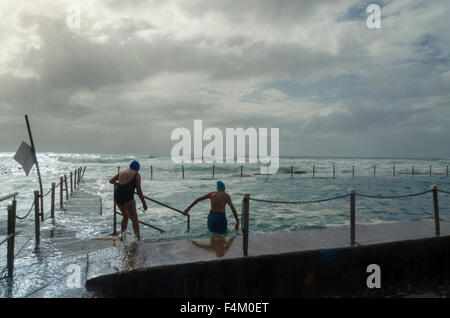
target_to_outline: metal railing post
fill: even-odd
[[[117,235],[117,205],[114,199],[113,216],[113,235]],[[117,168],[117,172],[119,175],[120,170],[120,166],[118,166]],[[116,184],[113,185],[114,190],[115,192]]]
[[[87,167],[85,166],[83,169],[83,170],[81,177],[81,181],[83,179],[84,175],[85,172]]]
[[[241,164],[240,169],[240,176],[242,179],[243,175],[243,167]]]
[[[71,170],[70,175],[70,194],[72,197],[73,193],[74,186],[73,183],[73,173]]]
[[[64,177],[60,176],[60,209],[63,210],[63,178]]]
[[[439,236],[440,234],[440,229],[439,214],[438,195],[438,190],[436,185],[433,185],[432,187],[433,201],[434,214],[435,228],[435,232],[436,236]]]
[[[350,240],[352,247],[355,243],[355,207],[356,191],[352,189],[351,191],[350,189]]]
[[[184,165],[182,165],[182,177],[183,181],[185,177],[184,170]]]
[[[213,165],[212,168],[212,179],[214,179],[215,173],[215,165]]]
[[[243,254],[244,256],[248,256],[248,242],[249,236],[248,238],[249,232],[249,204],[250,194],[246,194],[244,195],[243,204],[243,221],[242,219],[243,226],[242,230],[243,234]]]
[[[51,218],[54,219],[55,203],[55,188],[56,186],[54,182],[53,181],[51,188]]]
[[[70,199],[69,198],[68,187],[67,179],[67,175],[65,173],[64,178],[65,189],[66,195],[66,200]]]
[[[150,168],[151,168],[151,180],[153,180],[153,169],[152,164]]]
[[[14,198],[12,205],[8,205],[8,236],[9,238],[7,242],[7,263],[8,277],[12,277],[14,273],[14,249],[15,237],[16,215],[16,201]]]
[[[35,215],[35,242],[36,246],[39,245],[40,239],[40,228],[39,209],[39,191],[35,191],[34,193],[34,197]]]

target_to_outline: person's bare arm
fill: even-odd
[[[141,184],[141,176],[139,173],[136,177],[136,190],[139,197],[143,206],[144,211],[146,211],[148,208],[147,204],[142,191]]]
[[[110,179],[109,183],[114,184],[118,181],[119,177],[119,174],[116,175],[112,178]]]
[[[200,197],[193,201],[193,202],[189,207],[184,210],[184,213],[185,215],[189,213],[190,209],[195,206],[198,202],[208,199],[211,196],[212,192],[211,192],[207,194],[201,197]]]
[[[233,213],[236,220],[235,229],[237,233],[239,230],[239,220],[237,212],[233,204],[230,196],[228,194],[227,196],[227,202],[231,209]]]

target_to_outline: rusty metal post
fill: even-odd
[[[69,198],[68,187],[67,179],[67,175],[65,173],[64,178],[65,189],[66,195],[66,200],[70,199]]]
[[[72,197],[73,193],[73,173],[71,170],[70,175],[70,194]]]
[[[7,246],[7,263],[8,277],[12,277],[14,273],[14,256],[15,258],[14,251],[15,236],[16,216],[16,201],[14,197],[13,203],[7,207],[8,209],[8,225],[7,232],[9,239],[8,237]]]
[[[433,185],[432,188],[433,200],[434,214],[435,228],[435,232],[436,236],[439,236],[440,234],[440,227],[439,214],[438,195],[438,190],[436,185]]]
[[[350,240],[352,247],[355,243],[355,209],[356,193],[354,189],[350,190]]]
[[[60,208],[62,211],[63,207],[63,178],[64,177],[60,176]]]
[[[249,236],[248,238],[249,232],[249,204],[250,194],[246,194],[244,195],[243,204],[243,218],[242,222],[243,226],[242,230],[243,234],[243,254],[244,256],[248,256],[248,244]]]
[[[55,188],[56,186],[54,182],[52,183],[51,192],[51,218],[54,219],[55,203]]]
[[[40,227],[39,208],[39,191],[34,191],[34,198],[35,216],[35,242],[36,246],[38,246],[40,241]]]
[[[81,181],[83,179],[84,175],[85,172],[87,167],[85,166],[82,173],[81,177]]]
[[[114,199],[113,217],[113,235],[117,235],[117,205]],[[119,175],[120,170],[120,166],[118,166],[117,168],[117,172]],[[115,191],[116,185],[116,184],[113,185]]]
[[[190,216],[191,215],[187,214],[187,232],[190,232]]]

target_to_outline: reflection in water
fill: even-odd
[[[139,243],[135,242],[133,242],[129,244],[122,244],[120,253],[121,257],[121,266],[122,271],[124,271],[133,270],[134,268],[141,267],[145,265],[145,258],[141,255],[139,255],[138,251]]]
[[[210,243],[209,245],[203,244],[201,244],[195,241],[192,241],[193,244],[198,247],[215,252],[217,257],[223,257],[228,250],[231,246],[236,236],[231,237],[227,242],[225,237],[211,237]]]

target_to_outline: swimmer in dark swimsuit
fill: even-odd
[[[214,233],[225,234],[227,229],[227,220],[225,214],[225,207],[227,203],[229,205],[236,219],[235,229],[237,233],[239,229],[239,222],[238,215],[229,195],[225,191],[225,184],[221,181],[217,181],[217,191],[211,192],[203,196],[196,199],[188,208],[183,211],[185,215],[189,213],[190,209],[194,206],[199,202],[205,200],[209,198],[211,202],[211,207],[210,211],[208,215],[208,228],[210,232]]]
[[[122,213],[123,217],[121,225],[121,240],[123,239],[128,223],[128,219],[132,219],[133,229],[137,239],[140,240],[140,236],[138,219],[136,207],[136,203],[134,197],[135,190],[137,190],[138,195],[142,203],[144,211],[148,209],[141,187],[141,176],[138,171],[139,171],[140,167],[139,163],[135,160],[130,164],[130,168],[124,171],[119,173],[110,180],[110,184],[115,184],[114,199],[117,205]]]

